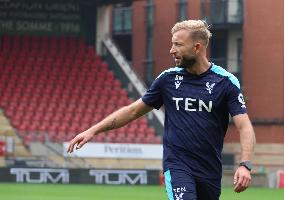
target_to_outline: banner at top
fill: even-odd
[[[80,5],[80,1],[70,0],[64,0],[58,1],[52,0],[48,1],[34,0],[20,1],[22,0],[12,0],[8,1],[0,1],[0,32],[5,33],[30,34],[40,34],[63,35],[82,35]]]

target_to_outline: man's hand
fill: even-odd
[[[87,130],[79,134],[74,138],[71,141],[68,147],[67,153],[72,153],[75,146],[76,146],[76,149],[79,149],[85,144],[93,138],[93,134],[89,131],[91,130]]]
[[[111,130],[121,127],[140,117],[154,109],[143,102],[141,98],[129,105],[123,107],[109,115],[104,119],[87,130],[79,134],[74,138],[71,141],[68,147],[67,152],[68,153],[72,153],[74,149],[74,148],[79,149],[85,144],[92,139],[94,135]]]
[[[242,192],[247,189],[251,182],[251,176],[250,171],[243,166],[239,166],[235,173],[234,178],[234,182],[235,188],[234,186],[234,191],[238,193]]]

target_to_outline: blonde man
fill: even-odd
[[[255,141],[255,135],[250,121],[246,112],[246,108],[238,79],[222,68],[208,61],[206,57],[206,50],[211,34],[206,23],[200,20],[188,20],[177,23],[172,29],[172,45],[170,52],[175,60],[176,66],[161,73],[141,99],[113,113],[100,122],[84,132],[77,135],[70,143],[68,150],[71,154],[75,146],[80,149],[86,142],[91,140],[93,136],[105,131],[121,127],[147,113],[164,105],[165,109],[165,130],[163,142],[164,153],[163,158],[163,165],[166,188],[169,200],[218,200],[221,193],[221,178],[222,174],[221,155],[224,138],[227,130],[230,113],[240,134],[241,148],[241,162],[235,173],[234,182],[236,192],[242,192],[248,187],[251,181],[250,171],[251,167],[250,161]]]

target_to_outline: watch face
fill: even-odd
[[[242,162],[241,161],[240,166],[244,166],[245,167],[249,170],[253,169],[252,168],[252,165],[250,161],[244,161],[246,162]]]
[[[250,162],[246,162],[246,166],[250,169],[252,169],[252,164]]]

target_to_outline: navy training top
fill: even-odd
[[[194,75],[190,73],[183,68],[177,67],[171,68],[163,72],[157,77],[148,90],[142,97],[142,102],[158,110],[163,104],[165,108],[164,137],[163,135],[163,165],[164,171],[171,169],[179,169],[188,171],[194,176],[212,179],[221,178],[222,173],[221,154],[224,138],[228,127],[229,115],[234,116],[240,114],[246,113],[246,108],[244,99],[240,89],[240,85],[238,79],[232,74],[228,72],[223,68],[212,63],[209,69],[205,72],[199,75]]]

